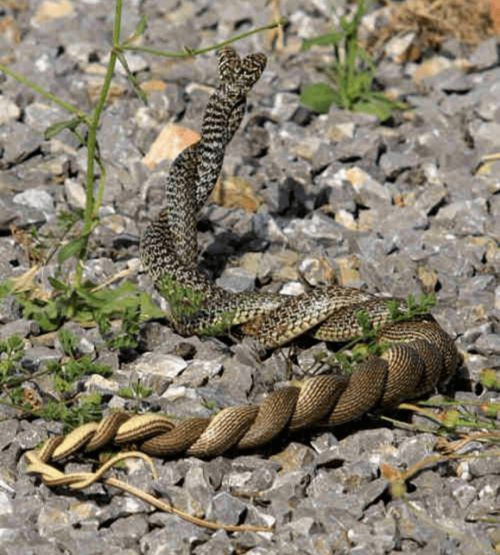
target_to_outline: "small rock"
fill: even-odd
[[[4,449],[10,445],[16,436],[18,432],[19,426],[19,421],[6,419],[0,422],[0,451],[4,450]]]
[[[481,154],[489,154],[491,149],[493,151],[498,145],[498,138],[500,135],[500,123],[494,121],[488,122],[484,122],[475,120],[470,126],[470,131],[476,147]]]
[[[411,32],[400,35],[391,38],[384,46],[384,50],[387,56],[399,64],[406,62],[408,59],[408,53],[416,36],[414,32]]]
[[[21,205],[40,210],[45,216],[47,218],[53,215],[55,211],[53,198],[47,191],[37,188],[29,188],[13,197],[13,202]]]
[[[303,445],[296,443],[291,443],[280,453],[272,456],[271,460],[280,464],[282,468],[282,472],[290,472],[307,468],[308,465],[313,465],[315,458],[315,454],[312,449]]]
[[[0,125],[5,125],[8,121],[17,119],[20,115],[20,108],[13,102],[8,98],[0,94]]]
[[[4,340],[13,335],[16,335],[22,338],[25,338],[32,334],[35,335],[39,333],[39,325],[35,321],[23,319],[19,319],[14,321],[3,324],[0,328],[0,340]]]
[[[189,366],[182,372],[181,376],[174,379],[174,385],[188,384],[194,387],[199,387],[205,384],[209,379],[219,375],[222,371],[222,363],[216,360],[195,360],[190,362]]]
[[[219,180],[212,194],[212,200],[218,204],[227,208],[241,208],[250,213],[255,213],[262,203],[262,199],[254,192],[252,187],[249,182],[241,178],[233,176],[224,180]]]
[[[347,211],[348,210],[340,209],[335,212],[335,221],[343,226],[347,229],[354,231],[358,230],[358,225],[352,213]]]
[[[113,522],[110,527],[113,533],[121,543],[124,539],[136,541],[140,540],[150,530],[146,519],[144,515],[132,515],[127,517],[118,519]]]
[[[7,165],[17,163],[23,160],[38,149],[41,145],[43,141],[42,136],[38,133],[34,133],[32,129],[24,123],[15,120],[11,120],[0,127],[0,143],[3,149],[2,156],[2,163]]]
[[[473,83],[471,77],[463,72],[463,70],[457,67],[449,67],[440,72],[436,75],[425,80],[424,82],[426,87],[443,91],[446,93],[461,93],[463,94],[469,91],[473,88]],[[461,103],[463,99],[458,99],[457,97],[453,97],[454,99]],[[452,113],[457,110],[453,110],[449,111]],[[467,97],[466,102],[469,100]]]
[[[436,216],[436,222],[445,223],[448,227],[454,228],[462,235],[483,235],[485,230],[485,225],[487,217],[487,201],[483,198],[478,198],[474,200],[466,200],[456,201],[441,208]]]
[[[284,230],[285,235],[289,238],[290,243],[294,245],[297,250],[309,251],[311,242],[316,242],[322,245],[328,246],[340,244],[343,239],[343,227],[338,224],[331,219],[319,213],[314,213],[311,219],[295,219],[290,222]]]
[[[380,160],[380,165],[387,178],[394,179],[405,170],[412,168],[418,165],[419,159],[415,153],[409,153],[389,152],[383,154]]]
[[[25,113],[26,111],[25,123],[42,134],[49,126],[67,118],[67,116],[63,110],[56,106],[40,103],[42,102],[34,102],[25,108]]]
[[[135,371],[148,387],[152,387],[156,391],[164,391],[165,387],[171,383],[173,379],[180,375],[189,364],[178,356],[156,352],[146,352],[137,360],[128,367]]]
[[[231,544],[231,541],[227,534],[224,530],[219,530],[214,533],[208,541],[196,547],[193,552],[194,555],[210,555],[217,554],[232,555],[235,551]]]
[[[475,70],[484,70],[494,66],[498,63],[498,42],[497,38],[493,37],[480,43],[472,53],[469,59],[470,64],[474,67]]]
[[[359,259],[354,255],[344,257],[339,257],[335,259],[335,264],[338,268],[337,278],[338,284],[344,287],[359,287],[363,281],[359,271]]]
[[[54,534],[61,531],[71,525],[71,517],[67,510],[69,500],[58,498],[46,504],[42,507],[38,515],[37,522],[37,527],[40,534],[45,537],[53,537]]]
[[[67,178],[64,183],[64,187],[67,200],[70,205],[74,208],[84,208],[86,201],[86,194],[84,189],[80,182],[76,180],[71,178]]]
[[[284,295],[288,295],[295,296],[305,293],[305,288],[303,284],[297,281],[293,281],[283,285],[283,286],[280,290],[280,294]]]
[[[331,125],[328,129],[327,134],[328,138],[333,142],[339,142],[345,139],[354,139],[355,125],[353,122],[347,122],[345,123],[340,123]]]
[[[162,516],[162,527],[154,529],[143,536],[140,540],[140,548],[142,553],[147,553],[157,555],[170,555],[176,553],[191,553],[193,548],[203,542],[207,539],[207,530],[181,519],[176,515],[168,515],[166,514]]]
[[[75,9],[73,3],[69,0],[44,0],[39,6],[32,19],[31,22],[34,27],[38,27],[45,22],[57,19],[69,17],[74,14]]]
[[[500,335],[496,333],[488,333],[480,336],[477,340],[474,345],[478,352],[485,355],[500,355]]]
[[[131,52],[127,52],[126,58],[128,67],[130,72],[134,74],[145,70],[149,67],[149,63],[143,56],[137,53]],[[117,73],[126,76],[127,72],[121,64],[117,64]],[[106,56],[106,57],[102,59],[103,63],[108,63],[110,57]]]
[[[185,127],[169,123],[161,131],[151,146],[148,152],[143,159],[143,163],[152,171],[158,164],[164,160],[173,161],[185,148],[198,141],[200,137],[199,133]]]
[[[4,492],[0,490],[0,517],[6,515],[13,513],[14,509],[13,504],[9,496]]]
[[[360,203],[367,207],[371,207],[377,204],[383,203],[386,204],[391,202],[391,196],[390,191],[374,179],[361,168],[355,166],[348,169],[342,169],[334,175],[333,179],[330,186],[335,187],[341,185],[342,181],[348,181],[354,188],[357,194]]]
[[[436,56],[421,63],[414,72],[412,77],[415,83],[419,83],[428,78],[436,75],[448,68],[451,67],[452,63],[449,59],[442,56]]]
[[[448,481],[451,487],[451,494],[455,499],[459,505],[461,509],[465,509],[476,499],[477,493],[476,488],[469,484],[457,478],[450,478]]]
[[[255,276],[243,268],[227,268],[220,277],[216,280],[216,284],[220,287],[230,292],[237,293],[247,291],[251,291],[255,289]]]
[[[473,477],[490,476],[495,476],[500,474],[500,457],[494,455],[482,457],[472,458],[469,462],[469,469],[470,473]]]
[[[332,267],[327,258],[323,257],[315,258],[311,257],[307,257],[300,263],[299,270],[302,276],[310,286],[314,286],[325,285],[333,282],[335,275]]]
[[[38,370],[41,364],[51,361],[57,361],[61,359],[61,354],[55,350],[40,345],[31,347],[26,350],[21,361],[22,366],[27,369],[35,371]]]
[[[117,393],[120,389],[118,384],[116,381],[104,378],[104,377],[98,374],[92,374],[85,382],[84,386],[86,391],[92,392],[95,391],[101,393]]]
[[[208,519],[227,524],[232,524],[234,525],[240,523],[242,517],[246,509],[246,505],[240,500],[226,492],[222,492],[215,495],[211,501],[208,511],[207,516]]]
[[[282,500],[289,503],[292,499],[297,499],[302,498],[307,487],[310,481],[310,474],[303,470],[297,470],[278,475],[271,488],[261,493],[263,499],[271,500],[271,502]]]
[[[297,94],[285,92],[278,92],[274,97],[274,106],[271,112],[271,116],[279,122],[290,121],[299,107],[300,106]]]

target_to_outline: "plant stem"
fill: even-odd
[[[90,123],[90,118],[86,113],[55,95],[29,79],[6,66],[0,63],[0,71],[11,77],[22,84],[33,90],[48,100],[53,102],[65,110],[76,115],[88,124]]]
[[[286,19],[282,18],[267,25],[236,35],[231,38],[211,46],[199,49],[192,49],[186,48],[181,51],[165,51],[151,47],[145,46],[136,46],[125,43],[120,45],[120,49],[125,50],[147,53],[162,57],[173,58],[186,58],[210,52],[260,32],[282,26],[286,23]]]
[[[82,235],[84,242],[79,257],[80,262],[85,259],[88,245],[88,239],[93,226],[95,198],[94,195],[94,165],[97,142],[97,133],[101,115],[107,99],[116,63],[121,27],[122,0],[116,0],[115,9],[115,14],[113,30],[113,47],[110,53],[110,57],[101,91],[89,125],[87,141],[87,164],[86,187],[86,199]],[[75,282],[77,286],[81,283],[83,268],[82,264],[77,264],[75,278]]]
[[[29,380],[32,380],[36,378],[45,375],[51,371],[45,367],[44,369],[29,375],[16,378],[8,379],[0,386],[2,390],[20,385]]]

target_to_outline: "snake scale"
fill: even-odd
[[[231,47],[219,50],[218,59],[220,82],[210,98],[204,114],[200,140],[183,151],[172,163],[166,183],[166,206],[146,230],[141,241],[141,259],[156,286],[172,306],[177,305],[182,310],[171,310],[170,318],[173,327],[182,335],[211,333],[222,327],[239,325],[243,334],[251,336],[266,348],[280,347],[305,332],[321,340],[344,342],[360,335],[362,331],[358,316],[361,308],[378,330],[378,341],[390,342],[390,347],[379,356],[370,355],[350,376],[337,373],[315,376],[271,392],[261,404],[225,408],[211,418],[189,418],[176,425],[164,416],[148,414],[132,416],[121,412],[110,414],[98,423],[84,424],[68,435],[51,438],[38,453],[44,462],[62,460],[79,450],[96,451],[111,443],[134,446],[140,451],[156,456],[191,455],[210,458],[232,448],[247,449],[264,445],[284,431],[295,431],[320,425],[334,426],[353,420],[371,409],[393,406],[400,402],[432,391],[439,383],[446,382],[458,368],[459,356],[453,341],[430,316],[416,321],[395,322],[391,320],[387,300],[359,290],[330,285],[293,297],[255,292],[247,293],[230,293],[218,287],[198,269],[197,215],[206,202],[220,174],[226,148],[240,124],[245,111],[247,95],[264,70],[266,59],[263,54],[253,54],[241,59]]]

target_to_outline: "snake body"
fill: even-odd
[[[181,310],[172,310],[170,316],[173,327],[182,334],[200,334],[221,331],[221,327],[240,325],[243,334],[252,336],[266,348],[280,347],[305,332],[326,341],[348,341],[363,332],[358,316],[361,308],[378,330],[378,340],[392,344],[381,356],[370,355],[351,375],[336,374],[315,376],[271,392],[261,404],[225,408],[211,418],[189,418],[176,425],[162,415],[129,415],[122,413],[112,413],[99,423],[85,424],[64,437],[60,436],[48,441],[39,453],[42,461],[61,460],[79,450],[95,451],[113,442],[119,445],[133,444],[143,452],[158,456],[185,454],[206,457],[218,455],[232,448],[247,449],[263,445],[284,431],[295,431],[314,426],[333,426],[347,422],[374,408],[392,406],[404,400],[430,392],[440,383],[448,380],[457,369],[459,358],[454,342],[431,317],[416,321],[392,322],[386,300],[360,290],[330,285],[294,297],[259,293],[230,293],[218,287],[198,269],[197,215],[207,201],[221,171],[225,149],[239,126],[245,111],[247,95],[264,70],[266,59],[262,54],[252,54],[241,60],[232,48],[223,48],[218,57],[220,82],[206,107],[199,141],[184,150],[172,163],[166,186],[166,206],[146,230],[141,240],[141,259],[156,286],[172,305],[180,305]]]

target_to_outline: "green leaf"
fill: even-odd
[[[386,121],[390,117],[392,112],[391,107],[380,102],[375,99],[368,100],[362,100],[357,102],[352,106],[352,110],[356,112],[361,112],[374,115],[379,118],[380,121]]]
[[[86,243],[86,238],[80,237],[69,242],[62,246],[58,253],[58,262],[61,264],[67,260],[72,257],[78,257],[83,249]]]
[[[53,289],[60,292],[65,293],[69,292],[70,291],[70,287],[61,281],[53,277],[49,276],[48,280]]]
[[[129,68],[128,63],[122,51],[117,53],[117,58],[121,64],[125,71],[127,79],[133,87],[134,91],[141,101],[146,105],[148,104],[147,96],[141,88],[136,78]]]
[[[332,32],[314,37],[309,39],[305,39],[302,44],[302,50],[307,50],[314,46],[328,46],[332,45],[339,44],[343,37],[343,33],[339,32],[332,31]]]
[[[142,16],[134,31],[133,35],[134,37],[138,37],[142,35],[145,31],[147,27],[147,18],[144,14]]]
[[[75,356],[79,341],[75,335],[70,331],[63,328],[58,331],[58,338],[64,353],[68,356]]]
[[[305,106],[319,113],[327,113],[332,103],[337,102],[338,96],[331,86],[325,83],[317,83],[315,84],[308,85],[302,89],[300,97],[301,103]]]
[[[5,281],[0,282],[0,299],[10,294],[12,289],[12,284],[9,280],[5,280]]]
[[[139,298],[140,304],[140,309],[141,315],[140,320],[141,322],[153,319],[161,318],[165,317],[165,313],[154,303],[150,295],[142,291]]]
[[[74,131],[77,127],[82,121],[81,117],[77,117],[70,120],[59,121],[53,124],[44,130],[44,139],[48,140],[54,137],[60,133],[65,129],[70,129],[68,130]]]

